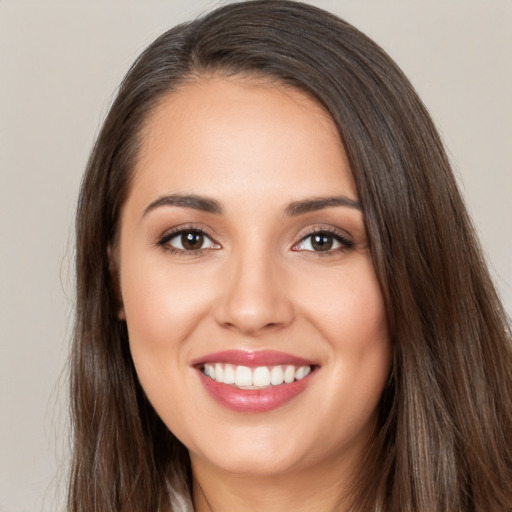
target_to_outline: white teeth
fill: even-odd
[[[270,372],[270,381],[272,385],[279,385],[283,383],[284,381],[284,374],[283,370],[281,366],[274,366]]]
[[[205,371],[206,375],[210,376],[211,378],[215,380],[215,369],[214,365],[210,364],[206,364],[205,367]]]
[[[227,384],[234,384],[235,382],[235,368],[231,365],[226,364],[224,370],[224,383]]]
[[[291,365],[281,366],[281,365],[269,367],[265,366],[251,368],[244,366],[239,366],[228,364],[216,363],[214,364],[204,364],[203,371],[204,374],[217,382],[227,384],[246,389],[256,389],[267,388],[271,386],[277,386],[285,383],[289,384],[296,380],[300,380],[307,376],[311,371],[311,366],[302,366],[298,367]]]
[[[300,380],[306,376],[306,373],[307,367],[302,366],[297,369],[295,373],[295,378],[296,380]]]
[[[250,368],[245,366],[237,366],[235,372],[235,383],[237,387],[248,386],[253,386],[252,372]]]
[[[295,373],[295,378],[296,380],[300,380],[306,376],[310,373],[311,369],[309,366],[304,366],[298,368]]]
[[[224,378],[224,369],[222,365],[218,363],[215,366],[215,377],[214,377],[216,381],[222,383]]]
[[[270,373],[269,369],[266,367],[258,367],[254,369],[253,376],[252,381],[253,379],[253,385],[259,387],[266,387],[270,386],[271,382]]]
[[[284,382],[289,383],[293,382],[295,378],[295,371],[296,371],[294,366],[289,365],[285,368],[284,373]]]

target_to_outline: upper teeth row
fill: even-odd
[[[279,385],[285,383],[290,383],[296,380],[300,380],[310,373],[312,367],[308,366],[301,366],[297,367],[293,365],[267,367],[263,366],[253,368],[220,363],[214,364],[205,364],[203,370],[204,374],[220,383],[229,384],[233,384],[238,387],[245,388],[258,388]]]

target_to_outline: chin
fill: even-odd
[[[224,429],[224,436],[213,430],[208,443],[203,438],[199,446],[191,446],[190,451],[192,463],[201,460],[225,473],[240,475],[251,475],[265,477],[275,477],[306,469],[317,464],[323,459],[329,459],[331,451],[330,447],[324,451],[325,444],[320,441],[325,437],[316,432],[304,431],[283,426],[269,425],[264,425],[260,423],[244,428],[232,428]]]
[[[300,466],[300,456],[297,454],[285,454],[276,449],[271,450],[254,446],[253,449],[233,450],[221,454],[205,454],[208,458],[207,462],[221,471],[227,473],[234,475],[250,475],[262,477],[275,477],[289,473]],[[195,457],[191,454],[192,462]]]

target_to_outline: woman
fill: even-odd
[[[94,148],[83,183],[77,217],[77,318],[72,360],[72,404],[74,423],[74,454],[68,510],[193,510],[488,511],[512,509],[512,363],[510,330],[488,274],[438,136],[425,109],[403,74],[382,50],[350,25],[319,9],[290,1],[259,0],[225,6],[194,22],[177,27],[162,35],[140,56],[124,80]]]

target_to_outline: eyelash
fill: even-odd
[[[329,249],[325,251],[319,251],[303,250],[300,252],[312,252],[321,257],[326,257],[335,255],[353,249],[355,245],[353,241],[349,239],[346,235],[342,234],[336,229],[327,227],[315,227],[306,232],[301,238],[299,242],[293,246],[296,247],[316,235],[327,235],[340,244],[340,247],[333,249]],[[297,252],[301,251],[296,249]]]
[[[165,234],[158,240],[157,245],[173,254],[187,256],[201,256],[206,250],[217,250],[220,246],[206,230],[193,227],[180,227]],[[330,256],[353,249],[355,243],[349,239],[338,231],[332,228],[321,228],[315,227],[302,236],[300,240],[293,246],[292,250],[299,252],[310,252],[322,257]],[[209,240],[215,247],[209,247],[205,248],[188,250],[175,247],[169,244],[170,241],[185,234],[191,234],[203,236]],[[330,237],[340,244],[340,247],[323,251],[306,250],[294,249],[315,235],[326,235]]]
[[[221,246],[214,241],[213,238],[206,230],[193,227],[183,227],[183,226],[165,233],[158,241],[156,245],[173,254],[181,256],[201,256],[205,250],[209,250],[211,249],[215,250]],[[189,250],[177,248],[169,244],[170,241],[186,234],[191,234],[203,236],[211,241],[213,245],[219,246],[214,248],[212,247]]]

